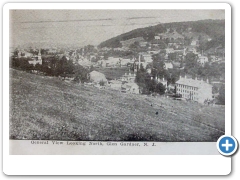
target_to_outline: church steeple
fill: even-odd
[[[40,65],[42,65],[41,50],[42,49],[39,49],[38,58],[37,60]]]
[[[39,49],[38,57],[38,61],[39,60],[43,59],[41,57],[41,49]]]

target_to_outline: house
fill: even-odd
[[[122,82],[123,81],[115,80],[111,80],[107,83],[109,83],[109,87],[116,90],[121,90]]]
[[[143,54],[142,56],[145,62],[150,63],[154,60],[152,60],[152,55],[150,54]]]
[[[139,44],[140,47],[147,47],[145,46],[149,43],[145,41],[140,41]]]
[[[153,54],[157,54],[161,51],[159,50],[150,50],[152,51],[147,51],[147,53],[153,55]]]
[[[129,59],[120,59],[120,62],[121,66],[127,66],[127,64],[133,62]]]
[[[104,60],[99,60],[97,63],[98,65],[102,67],[106,67],[106,61]]]
[[[136,74],[132,74],[129,72],[130,73],[125,73],[121,78],[122,81],[130,82],[134,82],[136,77]]]
[[[158,83],[162,83],[165,88],[167,88],[167,79],[166,81],[164,77],[161,79],[156,77],[156,79]]]
[[[204,66],[205,63],[208,62],[208,57],[206,56],[199,56],[198,60],[196,61],[203,66]]]
[[[93,71],[89,73],[90,81],[94,83],[98,83],[102,82],[107,83],[107,80],[104,74],[96,71]]]
[[[167,54],[172,53],[174,53],[174,49],[172,48],[167,48],[165,49]]]
[[[190,47],[188,48],[188,52],[190,52],[196,54],[197,54],[197,52],[196,48]]]
[[[172,62],[173,66],[173,68],[180,68],[181,66],[181,62]]]
[[[90,61],[85,58],[84,59],[78,60],[78,64],[84,67],[90,67],[92,64]]]
[[[211,62],[216,62],[223,61],[223,58],[218,56],[211,55],[210,58],[211,58]]]
[[[184,36],[180,34],[175,30],[172,32],[171,33],[168,29],[168,32],[159,34],[157,35],[161,38],[160,39],[164,40],[168,39],[172,41],[179,39],[182,39],[183,41],[184,37]]]
[[[29,64],[33,64],[35,66],[37,64],[38,64],[42,65],[42,61],[40,49],[39,50],[38,56],[33,57],[32,60],[29,61],[28,60]]]
[[[191,45],[191,46],[195,46],[199,44],[199,41],[197,40],[192,40]]]
[[[172,62],[164,62],[164,69],[168,70],[169,69],[173,69],[173,65]]]
[[[152,70],[151,68],[147,68],[146,70],[148,74],[151,74]]]
[[[53,48],[49,49],[48,52],[49,54],[53,54],[57,53],[57,49]]]
[[[176,82],[176,92],[177,94],[181,94],[183,98],[195,101],[200,103],[204,103],[205,100],[211,100],[213,99],[212,94],[212,88],[213,86],[207,82],[205,82],[202,80],[194,79],[190,79],[185,76],[185,78],[182,78],[180,75],[180,79]]]
[[[119,64],[120,66],[120,60],[121,60],[118,56],[117,58],[113,57],[109,57],[108,60],[104,61],[106,62],[106,67],[114,67]]]

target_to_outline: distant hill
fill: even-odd
[[[159,24],[154,26],[151,26],[143,28],[139,28],[131,31],[112,38],[101,43],[97,46],[101,48],[106,47],[115,47],[119,46],[120,42],[120,41],[124,41],[135,38],[142,37],[148,42],[152,40],[156,34],[160,33],[164,33],[167,32],[167,29],[176,29],[177,32],[184,35],[184,36],[189,37],[189,32],[193,33],[193,37],[195,35],[202,35],[205,37],[211,37],[209,38],[214,39],[225,36],[225,20],[199,20],[199,21],[177,22]]]

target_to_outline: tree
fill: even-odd
[[[148,32],[144,32],[143,36],[144,40],[148,41],[152,41],[154,39],[155,33],[154,31],[150,31]]]
[[[201,73],[201,69],[197,61],[197,55],[196,55],[193,53],[188,53],[185,58],[185,63],[184,72],[188,74],[195,75],[199,73]]]
[[[25,71],[27,71],[29,68],[29,64],[28,59],[25,58],[21,58],[19,59],[20,63],[19,61],[20,65],[19,63],[19,68]]]
[[[174,53],[170,53],[168,54],[168,58],[171,60],[176,60],[177,56],[177,53],[176,52]]]
[[[15,54],[13,55],[17,57],[19,52],[16,48],[13,54]]]
[[[169,33],[173,33],[175,31],[171,28],[170,27]]]
[[[104,86],[105,84],[106,83],[102,80],[99,82],[100,86]]]
[[[104,53],[104,60],[107,60],[109,56],[109,54],[108,53]]]
[[[75,75],[74,82],[81,83],[87,82],[89,79],[88,75],[89,71],[85,68],[82,66],[77,64],[74,68],[74,73]]]
[[[140,42],[136,41],[130,45],[129,48],[133,50],[137,50],[139,47],[139,43]]]
[[[41,67],[41,71],[47,75],[53,75],[51,74],[51,70],[48,66],[47,63],[43,63]]]
[[[220,88],[219,93],[218,100],[220,104],[225,105],[225,85],[222,85]]]
[[[42,70],[42,66],[38,63],[37,63],[34,68],[37,72],[38,73]]]
[[[156,86],[155,92],[161,94],[159,95],[163,95],[164,94],[166,89],[164,85],[162,83],[158,83]]]

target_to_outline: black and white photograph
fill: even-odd
[[[97,10],[85,9],[54,10],[48,9],[10,9],[9,14],[9,91],[9,140],[29,140],[33,143],[46,140],[63,141],[119,142],[127,146],[135,146],[139,142],[216,142],[220,136],[225,135],[225,9],[162,9],[156,10],[132,9],[101,9]]]

